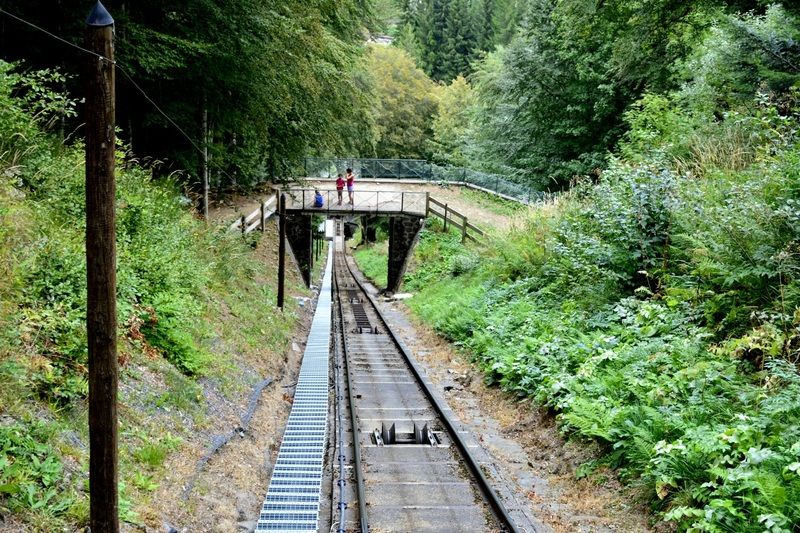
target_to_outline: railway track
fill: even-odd
[[[348,258],[339,248],[333,255],[333,334],[336,405],[334,409],[338,434],[331,459],[335,471],[332,479],[331,531],[396,532],[446,531],[461,532],[498,531],[532,531],[532,528],[518,528],[490,484],[472,452],[477,445],[468,439],[451,420],[450,411],[437,396],[408,351],[391,330],[378,308],[351,269]]]

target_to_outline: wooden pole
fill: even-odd
[[[207,224],[208,221],[209,200],[208,147],[208,116],[205,93],[203,97],[202,124],[203,138],[203,166],[202,170],[203,192],[203,217]]]
[[[279,235],[278,280],[277,307],[283,310],[284,306],[284,294],[285,272],[285,251],[286,229],[285,202],[285,194],[281,193],[278,206],[279,222]]]
[[[117,393],[118,381],[116,302],[115,197],[115,86],[113,42],[113,19],[98,0],[88,18],[85,39],[86,48],[103,57],[91,56],[87,72],[86,109],[86,231],[87,285],[87,325],[89,384],[89,428],[90,450],[89,478],[90,492],[90,529],[96,533],[115,533],[119,531],[118,514]]]
[[[261,232],[263,233],[265,232],[266,210],[266,202],[262,200],[260,206],[261,228]]]

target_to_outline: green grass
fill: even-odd
[[[527,206],[518,202],[507,200],[492,194],[464,187],[461,191],[462,196],[471,202],[496,214],[506,216],[513,216],[518,214],[527,210]]]
[[[377,287],[384,288],[387,286],[388,266],[388,242],[384,241],[360,246],[352,253],[359,267],[366,277],[372,281]]]
[[[155,469],[161,467],[169,454],[177,449],[181,443],[181,439],[167,435],[154,442],[145,442],[137,449],[133,453],[133,458],[143,465]]]

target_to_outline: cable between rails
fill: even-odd
[[[342,352],[344,363],[344,374],[346,379],[353,437],[354,462],[357,487],[357,495],[359,506],[359,517],[361,532],[368,533],[369,531],[366,508],[366,494],[361,463],[361,452],[359,438],[359,431],[356,414],[355,400],[353,396],[350,370],[348,360],[346,336],[344,331],[343,312],[343,306],[338,284],[338,275],[334,275],[334,286],[337,297],[340,321],[340,330],[342,341]],[[346,261],[340,256],[344,255],[340,252],[339,262],[344,260],[346,265]],[[336,261],[334,261],[334,273],[336,273]]]

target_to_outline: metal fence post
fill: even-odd
[[[285,194],[280,194],[278,206],[279,222],[279,241],[278,264],[278,278],[277,305],[282,311],[284,307],[284,292],[285,270],[285,250],[286,228],[285,203]]]
[[[445,233],[447,231],[448,211],[448,205],[449,204],[445,203],[444,212],[444,229]]]

